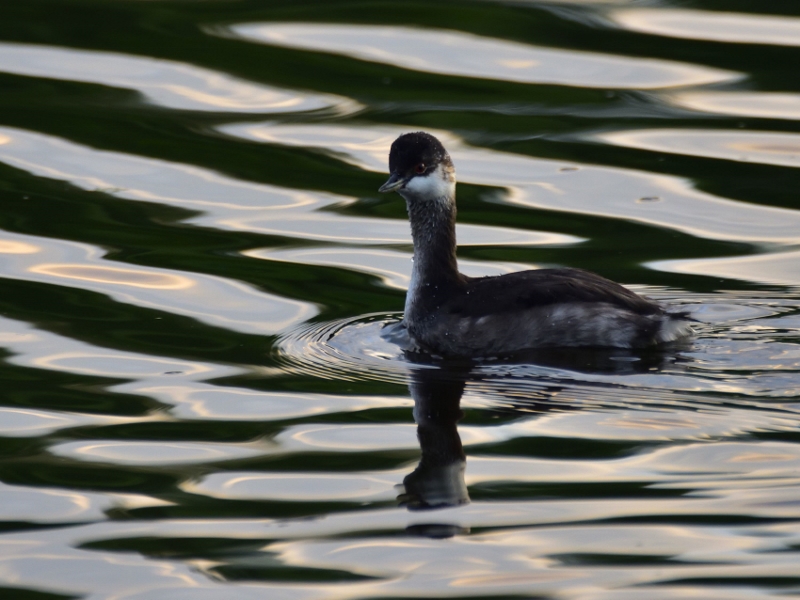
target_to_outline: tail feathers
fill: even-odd
[[[670,313],[665,315],[660,327],[655,337],[656,343],[663,344],[678,341],[692,336],[694,332],[690,324],[691,321],[697,321],[689,316],[685,311],[680,313]]]

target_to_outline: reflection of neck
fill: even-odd
[[[464,479],[466,459],[456,425],[462,414],[459,404],[465,385],[464,376],[453,378],[452,372],[448,380],[447,373],[434,369],[421,369],[414,373],[410,389],[415,402],[414,416],[418,426],[418,434],[422,455],[418,467],[404,479],[407,503],[411,509],[419,509],[452,506],[467,503],[469,498]]]

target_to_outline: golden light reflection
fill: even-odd
[[[274,392],[247,390],[240,388],[224,388],[193,382],[193,385],[138,385],[127,389],[133,393],[151,396],[172,407],[169,412],[159,412],[157,416],[173,415],[178,418],[237,420],[277,420],[332,413],[360,411],[371,408],[413,406],[413,400],[392,396],[371,396],[319,394],[288,392]],[[263,372],[259,369],[253,372]]]
[[[760,143],[750,142],[732,143],[730,146],[732,149],[747,153],[759,153],[791,155],[793,158],[797,158],[800,153],[800,138],[794,144],[787,143],[783,144],[773,143]]]
[[[305,125],[279,124],[271,123],[238,123],[220,126],[217,130],[235,137],[243,137],[266,143],[306,148],[310,147],[326,150],[334,149],[338,159],[367,170],[384,173],[386,169],[386,158],[392,142],[401,134],[405,132],[405,128],[383,126],[379,127],[359,128],[330,125],[309,127]],[[451,149],[461,143],[460,139],[445,131],[427,129]]]
[[[24,333],[8,332],[0,332],[0,344],[13,344],[35,342],[40,341],[38,336],[32,333],[22,334]]]
[[[187,289],[196,285],[195,281],[185,276],[136,270],[127,268],[73,264],[43,264],[30,267],[27,271],[35,273],[70,279],[151,289],[172,290]]]
[[[252,94],[239,94],[228,97],[201,91],[180,85],[163,85],[162,88],[180,96],[201,104],[205,104],[218,108],[237,110],[248,104],[252,103],[254,109],[273,110],[279,109],[288,111],[304,104],[304,99],[299,96],[289,96],[281,98],[281,95],[264,92],[258,95]]]
[[[541,63],[539,61],[531,60],[517,60],[510,59],[506,60],[499,60],[498,63],[500,65],[512,69],[522,69],[531,68],[539,65]]]
[[[678,429],[700,429],[700,425],[688,419],[671,418],[665,415],[657,418],[636,417],[631,415],[627,415],[616,419],[610,419],[601,424],[613,427],[618,427],[628,429],[641,429],[661,431],[666,431]]]
[[[501,442],[507,440],[509,436],[498,428],[480,427],[461,427],[459,430],[463,446],[473,445],[477,445]]]
[[[42,248],[28,243],[0,239],[0,254],[33,254],[42,251]],[[2,143],[1,139],[0,143]]]
[[[341,114],[359,110],[362,106],[352,99],[330,94],[299,93],[291,89],[273,87],[237,78],[224,73],[180,62],[128,54],[42,45],[0,42],[0,72],[98,84],[136,90],[154,104],[184,110],[205,110],[212,109],[239,112],[275,112],[329,109]]]
[[[384,556],[388,554],[395,556],[389,571],[409,573],[425,567],[428,562],[424,553],[427,547],[425,543],[415,540],[392,539],[382,538],[377,540],[363,539],[356,541],[346,541],[342,540],[322,556],[314,552],[314,544],[301,541],[278,542],[267,545],[268,550],[279,555],[281,562],[288,565],[307,566],[312,563],[322,567],[334,566],[349,569],[355,569],[363,573],[373,573],[378,576],[387,574],[387,566],[376,564],[372,560],[366,561],[366,557]],[[354,566],[354,561],[359,562],[358,567]]]
[[[279,250],[265,249],[258,249],[243,251],[242,255],[257,259],[343,268],[366,273],[379,277],[382,283],[388,287],[400,289],[406,289],[410,280],[411,260],[411,254],[374,249],[363,250],[346,248],[333,250],[329,248],[322,249]]]
[[[219,226],[221,218],[235,214],[314,207],[355,202],[356,198],[342,197],[331,193],[304,191],[248,182],[227,177],[216,172],[190,165],[133,155],[89,148],[63,139],[14,128],[0,127],[0,135],[8,134],[14,143],[0,152],[0,160],[4,163],[42,177],[64,180],[79,188],[136,200],[152,201],[200,209],[203,214],[193,217],[192,221]]]
[[[64,415],[50,414],[40,411],[23,409],[1,408],[0,415],[2,415],[2,421],[6,421],[6,417],[31,417],[25,425],[19,424],[14,426],[14,430],[29,429],[37,429],[43,427],[43,423],[49,421],[48,426],[57,424],[72,424],[73,422]]]
[[[279,22],[238,24],[231,27],[227,33],[258,43],[341,54],[362,60],[392,65],[412,70],[456,76],[526,83],[554,84],[604,88],[647,89],[703,84],[741,79],[741,73],[682,62],[543,47],[449,30],[392,26]]]
[[[799,458],[795,455],[760,452],[753,452],[733,457],[729,462],[736,463],[753,463],[772,462],[795,461]]]
[[[651,34],[672,37],[734,43],[739,44],[745,43],[793,46],[800,46],[800,19],[787,16],[778,16],[684,9],[648,8],[612,11],[609,16],[612,20],[626,29]]]
[[[234,474],[230,476],[219,474],[213,474],[203,479],[199,484],[188,483],[180,487],[186,491],[220,498],[257,499],[267,499],[291,501],[338,500],[350,500],[372,498],[379,496],[394,497],[396,478],[364,474],[352,474],[342,475],[319,472],[304,473],[258,474]]]
[[[458,578],[451,581],[450,586],[457,587],[508,586],[557,581],[574,578],[574,573],[555,571],[549,568],[550,561],[541,560],[531,560],[531,562],[539,563],[532,566],[541,569],[527,573],[494,573],[483,575],[476,575]],[[493,568],[495,564],[485,564],[486,567]],[[468,566],[474,568],[478,565],[472,564]]]
[[[142,356],[133,356],[125,354],[96,354],[85,352],[65,352],[38,357],[32,360],[31,364],[39,368],[101,376],[141,378],[162,376],[166,373],[173,373],[185,376],[191,376],[212,371],[213,366],[196,363],[181,362],[158,358],[150,358]]]
[[[754,92],[722,92],[703,91],[680,93],[668,96],[669,101],[678,106],[694,110],[718,114],[794,120],[800,120],[800,94],[788,93]]]
[[[690,129],[643,129],[602,133],[597,136],[604,141],[620,146],[645,150],[736,161],[794,167],[800,166],[800,135],[792,133],[782,133],[766,131],[746,131]]]
[[[236,444],[181,442],[167,442],[100,441],[91,443],[71,442],[50,446],[51,453],[76,459],[123,464],[169,464],[207,462],[216,462],[253,456],[261,453],[260,449]]]
[[[277,436],[275,441],[282,442],[289,442],[289,445],[300,447],[336,449],[340,451],[353,451],[378,450],[417,447],[416,428],[412,425],[395,424],[391,428],[365,425],[331,426],[312,426],[292,428]]]
[[[110,494],[109,496],[114,502],[115,506],[129,510],[149,507],[176,506],[176,502],[166,500],[149,496],[133,494]]]
[[[761,283],[796,286],[800,286],[800,251],[796,250],[783,252],[776,252],[756,255],[703,259],[686,259],[666,261],[657,261],[646,265],[651,268],[667,272],[692,274],[710,277],[721,277]]]
[[[4,135],[0,133],[0,145],[9,144],[12,140],[12,138]]]
[[[38,491],[43,495],[60,499],[65,499],[69,502],[74,505],[77,510],[73,511],[71,514],[81,513],[91,508],[92,503],[90,498],[82,494],[75,492],[69,492],[57,490],[42,489]]]

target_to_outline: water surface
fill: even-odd
[[[799,9],[786,3],[551,1],[401,3],[33,0],[0,6],[0,277],[0,340],[5,390],[0,408],[0,596],[54,600],[513,598],[616,600],[800,598],[800,150]],[[471,276],[558,265],[591,269],[695,317],[696,338],[685,346],[654,352],[552,350],[472,365],[451,364],[404,352],[398,328],[413,253],[403,201],[376,192],[386,176],[387,149],[398,134],[422,128],[441,137],[459,171],[459,264]]]

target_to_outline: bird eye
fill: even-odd
[[[421,174],[425,172],[426,168],[425,164],[424,163],[420,163],[415,167],[415,171],[417,174]]]

